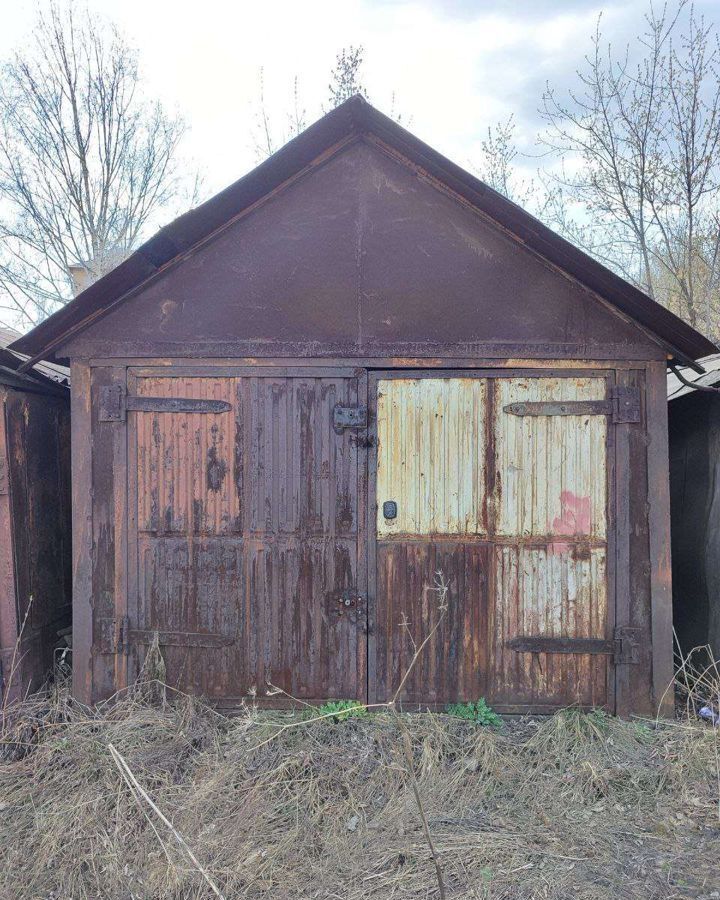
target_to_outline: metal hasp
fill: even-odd
[[[559,416],[608,415],[612,422],[618,424],[640,422],[640,398],[639,389],[632,387],[618,386],[611,388],[610,400],[521,402],[509,404],[503,407],[505,413],[518,416]]]
[[[233,408],[229,402],[221,400],[166,397],[156,397],[127,395],[124,388],[120,385],[100,387],[99,422],[112,422],[125,421],[127,411],[158,412],[189,412],[215,414],[229,411]]]
[[[640,629],[628,627],[619,627],[614,630],[613,640],[582,638],[570,638],[519,636],[508,640],[506,646],[510,649],[520,653],[594,654],[613,656],[613,664],[639,664],[639,649]]]
[[[367,407],[363,406],[335,406],[333,410],[333,425],[336,431],[346,428],[359,428],[366,427],[367,423]]]

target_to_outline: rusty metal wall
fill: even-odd
[[[568,416],[517,416],[506,413],[503,407],[517,402],[602,400],[607,396],[606,378],[570,377],[496,379],[495,425],[497,456],[496,492],[499,500],[498,534],[513,536],[576,535],[605,539],[607,495],[606,464],[607,417],[603,415]]]
[[[137,670],[154,632],[158,633],[171,685],[235,706],[252,691],[264,699],[278,687],[289,696],[306,699],[365,696],[364,605],[359,564],[358,451],[352,432],[333,429],[333,407],[358,403],[357,377],[288,377],[259,372],[256,377],[138,377],[129,384],[140,396],[225,400],[231,409],[221,413],[138,412],[130,414],[130,468],[138,473],[131,481],[130,507],[137,510],[137,528],[130,533],[130,570],[129,639]],[[346,594],[351,606],[340,603]]]
[[[3,546],[0,558],[1,597],[0,618],[0,660],[9,692],[16,695],[39,688],[52,671],[54,646],[59,643],[58,631],[70,625],[71,611],[70,437],[69,397],[7,389],[0,387],[2,423],[0,457],[4,457],[4,475],[0,484],[0,542]],[[14,657],[14,678],[9,682]]]
[[[505,408],[518,402],[606,400],[608,389],[606,377],[538,376],[478,378],[469,373],[465,378],[381,378],[377,383],[378,620],[383,634],[377,644],[381,699],[393,693],[387,671],[399,682],[417,644],[439,614],[432,601],[433,566],[440,565],[451,588],[446,622],[431,642],[408,686],[407,700],[436,703],[469,698],[480,688],[503,705],[554,706],[577,702],[590,706],[608,703],[608,665],[606,656],[517,652],[506,645],[514,637],[607,639],[609,626],[607,571],[607,417],[603,415],[514,415]],[[397,519],[384,519],[382,506],[385,499],[397,502]],[[466,565],[469,558],[478,571],[470,579]]]
[[[379,537],[394,534],[477,534],[485,532],[485,504],[486,490],[485,457],[487,419],[487,382],[481,379],[433,378],[421,379],[400,378],[382,381],[378,384],[377,405],[378,452],[377,457],[377,533]],[[397,500],[398,506],[397,518],[384,518],[382,505],[384,500]]]
[[[68,352],[83,357],[338,357],[499,357],[607,359],[664,358],[662,349],[642,330],[601,303],[593,293],[557,271],[522,244],[412,168],[369,145],[356,142],[188,254],[178,265],[170,266],[116,309],[93,321]]]

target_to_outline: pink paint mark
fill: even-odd
[[[580,497],[569,491],[563,491],[560,496],[561,508],[561,515],[553,520],[553,533],[561,535],[568,535],[589,534],[591,529],[591,502],[589,496]]]

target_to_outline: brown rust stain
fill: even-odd
[[[209,490],[216,492],[220,491],[225,477],[227,473],[227,465],[224,459],[219,458],[216,447],[213,445],[208,449],[207,455],[206,479]]]

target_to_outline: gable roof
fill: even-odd
[[[717,347],[688,324],[553,231],[511,201],[428,146],[356,95],[323,117],[241,179],[201,205],[168,224],[117,267],[82,292],[76,298],[12,344],[12,349],[29,355],[32,362],[42,359],[54,359],[55,348],[128,296],[159,271],[340,144],[362,135],[374,136],[451,189],[531,249],[599,295],[649,331],[676,361],[697,368],[694,360],[717,351]]]

